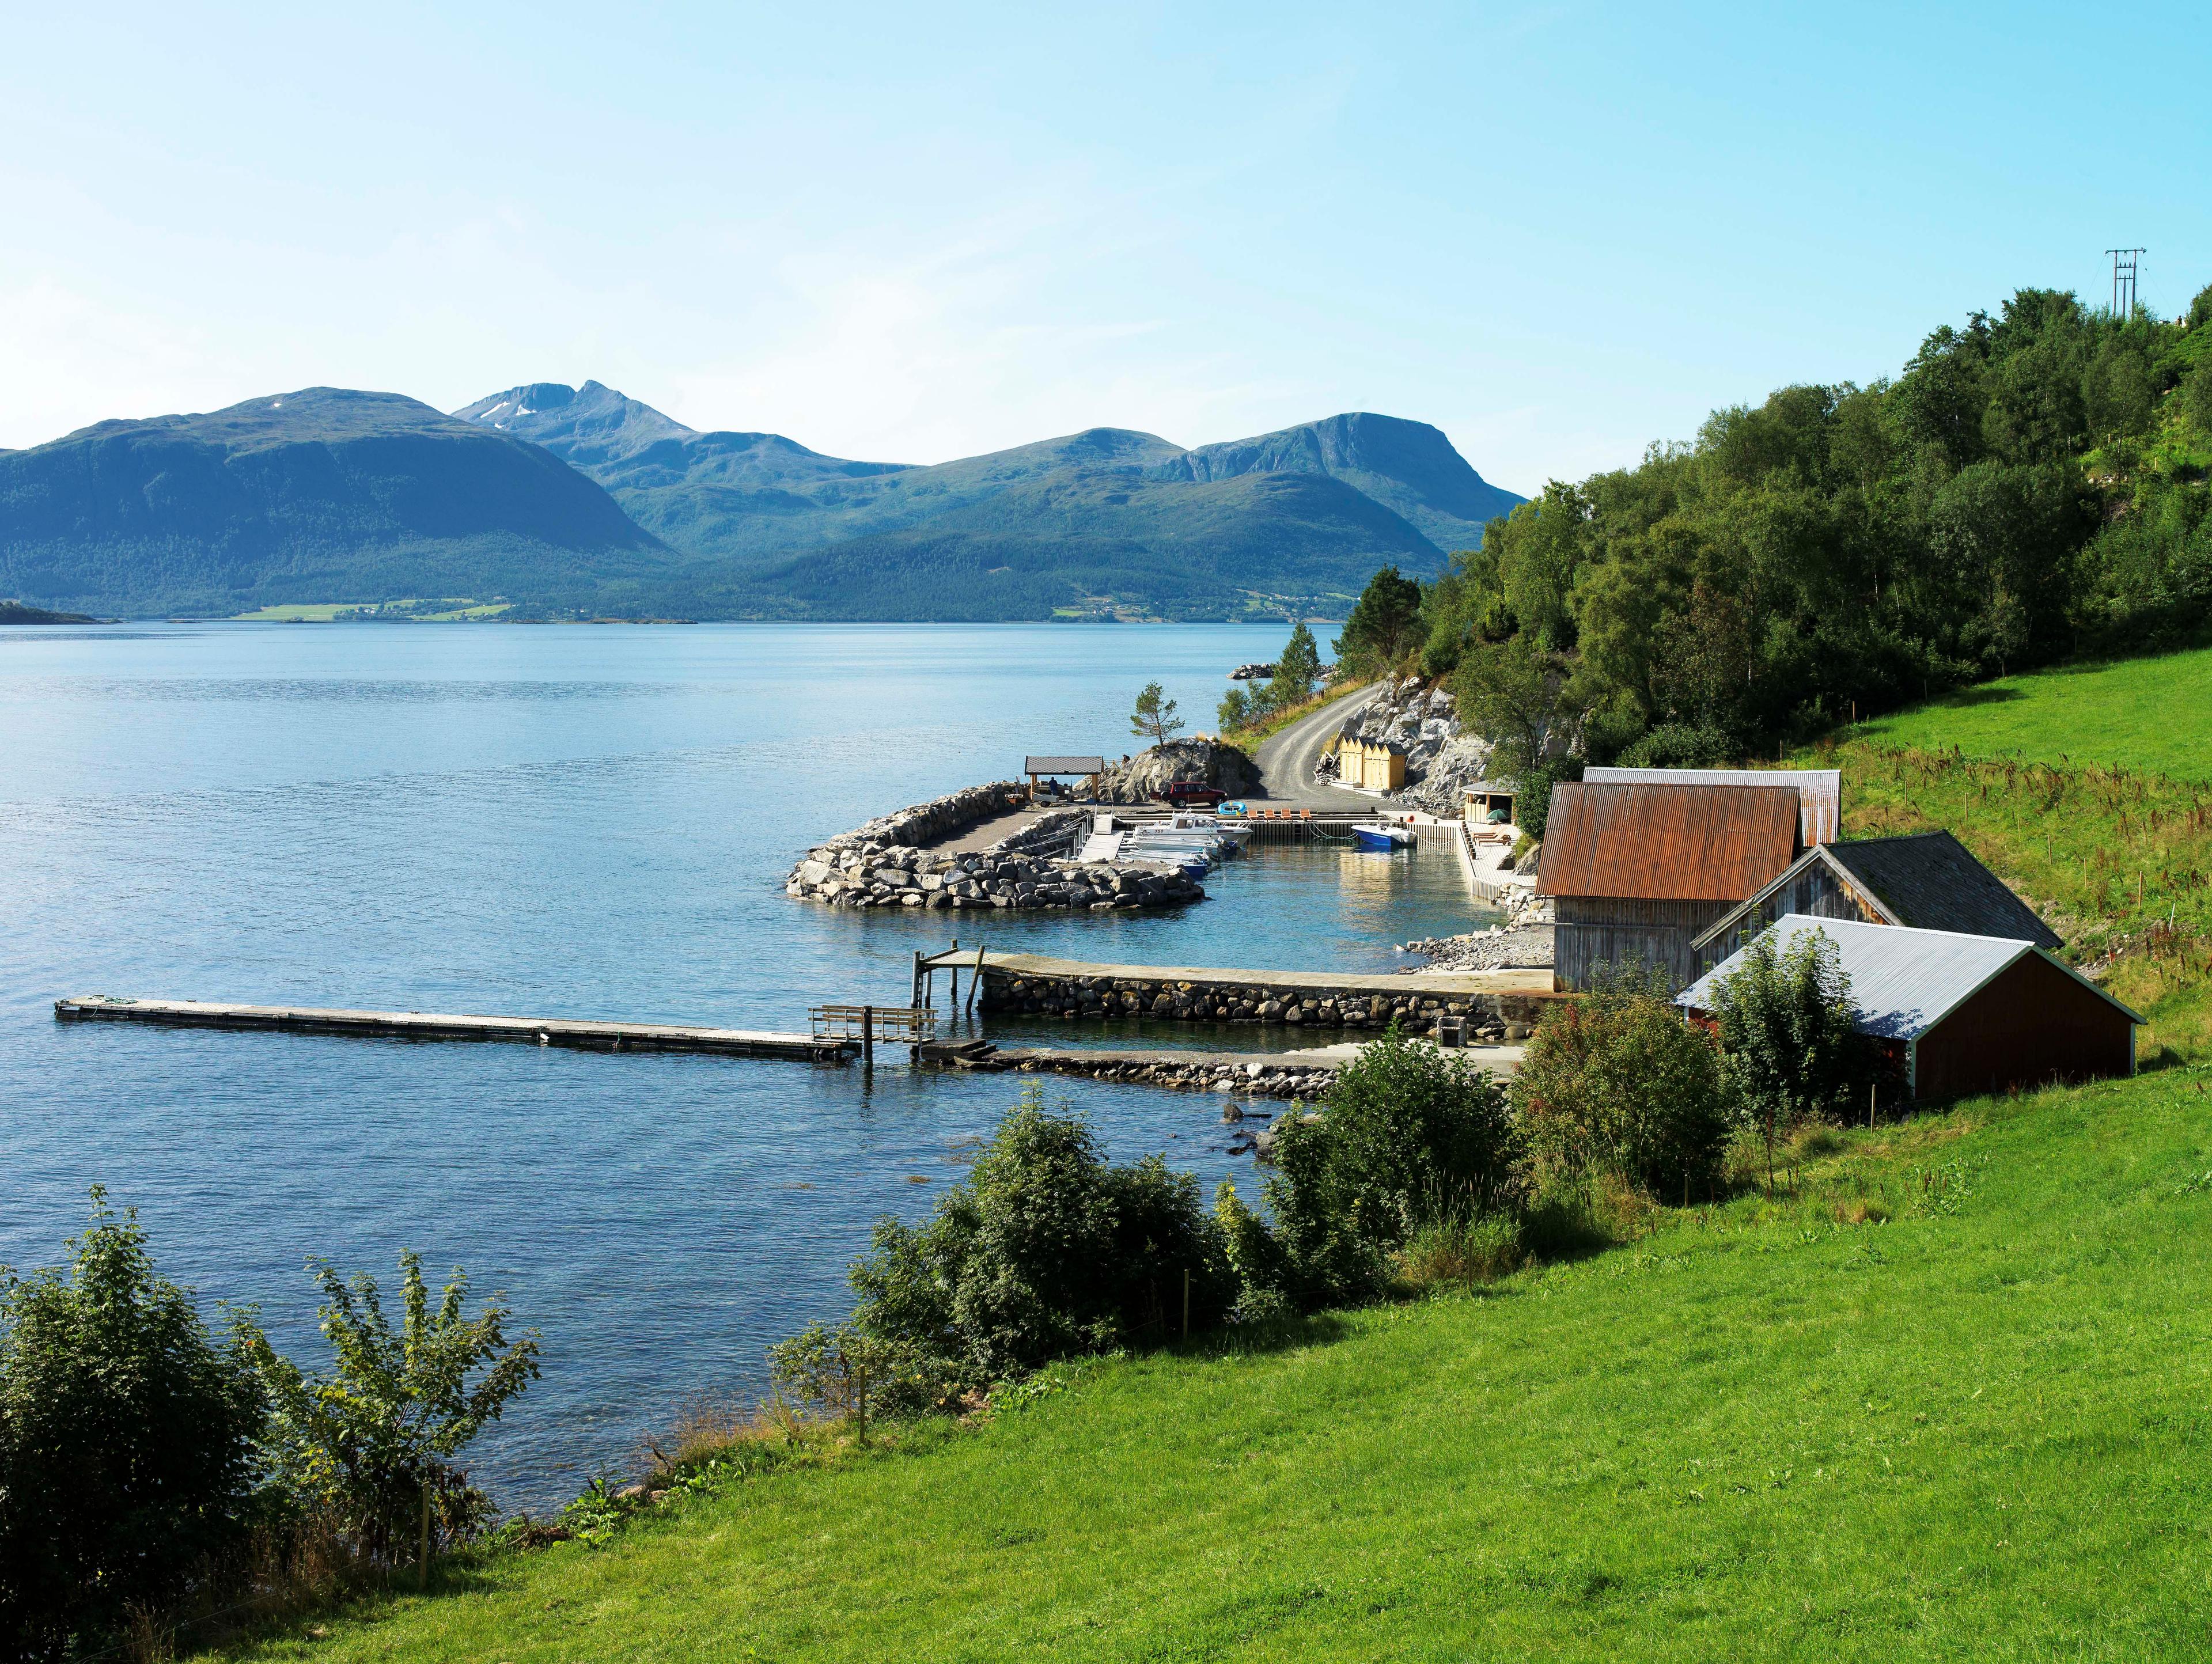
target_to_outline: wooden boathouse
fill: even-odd
[[[1801,850],[1801,793],[1795,785],[1637,783],[1560,783],[1553,786],[1536,890],[1555,904],[1554,963],[1559,990],[1577,993],[1591,987],[1603,966],[1640,964],[1662,971],[1670,990],[1681,988],[1697,974],[1692,943],[1790,867]]]
[[[1823,844],[1808,850],[1778,877],[1698,936],[1691,946],[1699,975],[1729,957],[1781,917],[1796,914],[2031,942],[2045,951],[2064,945],[2030,907],[1946,830]]]
[[[1856,1029],[1881,1048],[1912,1100],[1927,1101],[2134,1073],[2137,1015],[2031,940],[1911,928],[1859,920],[1790,914],[1762,932],[1782,950],[1816,931],[1837,944],[1839,968],[1848,976]],[[1680,994],[1677,1002],[1694,1015],[1709,1016],[1717,1003],[1717,986],[1740,968],[1747,948],[1729,957]]]

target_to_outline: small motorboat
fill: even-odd
[[[1413,847],[1415,841],[1414,835],[1409,827],[1382,823],[1353,824],[1349,829],[1355,846],[1362,849],[1388,853]]]

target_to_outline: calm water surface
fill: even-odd
[[[500,1291],[544,1334],[546,1376],[478,1448],[477,1473],[508,1507],[557,1504],[693,1395],[757,1389],[768,1342],[850,1304],[842,1274],[881,1213],[921,1217],[1016,1091],[1009,1080],[736,1060],[55,1024],[53,999],[88,992],[802,1028],[811,1002],[904,999],[909,955],[959,929],[998,947],[1158,964],[1389,967],[1394,942],[1468,927],[1476,915],[1448,859],[1266,850],[1212,877],[1208,902],[1155,917],[839,912],[788,901],[781,882],[807,845],[892,807],[1017,770],[1024,752],[1125,752],[1133,694],[1156,676],[1205,728],[1230,666],[1274,653],[1281,630],[1234,628],[177,626],[0,633],[0,1263],[55,1261],[95,1181],[140,1212],[166,1272],[206,1297],[257,1303],[280,1346],[316,1358],[307,1255],[386,1273],[404,1247]],[[1050,1089],[1087,1112],[1116,1157],[1160,1151],[1205,1183],[1253,1183],[1206,1098],[1065,1081]],[[1083,1037],[1239,1046],[1235,1032],[1149,1024]]]

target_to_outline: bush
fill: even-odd
[[[1187,1273],[1192,1327],[1218,1325],[1237,1297],[1220,1228],[1202,1207],[1194,1178],[1171,1173],[1158,1155],[1122,1168],[1108,1164],[1084,1120],[1048,1111],[1035,1087],[1003,1120],[966,1182],[952,1188],[919,1229],[887,1218],[877,1226],[871,1251],[850,1273],[860,1298],[852,1327],[871,1340],[900,1349],[910,1361],[902,1408],[933,1374],[942,1394],[990,1382],[1062,1356],[1179,1333]]]
[[[1510,1090],[1528,1145],[1532,1175],[1540,1188],[1608,1176],[1626,1181],[1662,1201],[1705,1193],[1717,1182],[1735,1119],[1732,1096],[1720,1055],[1705,1034],[1686,1025],[1659,982],[1615,971],[1581,1000],[1556,1006],[1532,1037]]]
[[[1279,1126],[1273,1152],[1279,1171],[1266,1186],[1291,1297],[1304,1303],[1368,1297],[1386,1285],[1389,1255],[1403,1247],[1425,1224],[1448,1219],[1471,1220],[1510,1208],[1517,1199],[1518,1142],[1504,1091],[1495,1078],[1464,1059],[1404,1036],[1395,1025],[1337,1074],[1321,1116],[1285,1118]]]
[[[298,1507],[327,1510],[367,1557],[388,1565],[410,1557],[428,1497],[434,1543],[449,1543],[473,1535],[492,1518],[490,1499],[470,1484],[453,1459],[540,1373],[536,1331],[509,1342],[505,1327],[511,1311],[495,1301],[472,1319],[463,1315],[469,1281],[458,1267],[433,1309],[416,1254],[401,1254],[403,1326],[395,1334],[382,1309],[377,1284],[364,1273],[346,1283],[326,1264],[313,1266],[325,1297],[319,1324],[334,1352],[335,1368],[329,1376],[308,1376],[255,1332],[246,1333],[247,1350],[272,1406],[268,1451],[276,1472]]]
[[[1771,1169],[1774,1140],[1808,1120],[1839,1120],[1872,1073],[1872,1050],[1853,1028],[1855,1010],[1836,943],[1818,929],[1800,935],[1783,951],[1771,929],[1753,940],[1738,970],[1716,986],[1714,1012],[1730,1074],[1765,1141]]]
[[[26,1658],[59,1657],[111,1635],[135,1611],[160,1610],[183,1596],[243,1541],[255,1506],[254,1442],[263,1424],[260,1395],[240,1348],[213,1343],[188,1291],[159,1276],[133,1211],[118,1218],[95,1187],[89,1228],[72,1242],[71,1263],[0,1285],[0,1655]]]

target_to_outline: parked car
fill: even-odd
[[[1200,782],[1176,781],[1169,783],[1155,795],[1157,799],[1179,807],[1194,806],[1212,808],[1223,801],[1227,794],[1220,789]]]

